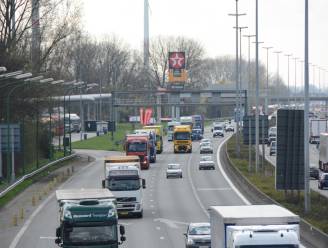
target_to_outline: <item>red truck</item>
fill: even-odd
[[[150,144],[148,135],[133,134],[129,134],[127,135],[126,136],[125,143],[125,147],[126,155],[135,155],[139,156],[140,160],[140,168],[143,169],[149,169],[150,148]]]

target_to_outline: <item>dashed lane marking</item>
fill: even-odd
[[[224,188],[197,188],[198,191],[225,191],[232,190],[232,188],[228,188],[226,187]]]

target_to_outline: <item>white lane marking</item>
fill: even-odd
[[[55,193],[54,191],[52,194],[48,196],[45,201],[40,204],[38,208],[34,211],[26,221],[11,243],[9,247],[10,248],[16,248],[17,245],[24,234],[32,222],[34,218],[50,200],[54,197]],[[87,169],[97,162],[98,162],[96,159],[95,161],[80,170],[79,173],[75,174],[72,176],[57,189],[59,189],[63,188],[64,185],[69,182],[77,175],[81,174],[81,172]]]
[[[150,202],[151,202],[155,201],[151,199]]]
[[[229,138],[230,137],[226,137],[219,145],[217,151],[217,163],[221,173],[232,189],[246,205],[251,205],[251,204],[246,198],[235,186],[227,175],[223,169],[220,158],[220,152],[223,146],[227,141]]]
[[[155,228],[158,230],[162,229],[158,226]]]
[[[159,222],[165,224],[169,227],[172,228],[177,229],[179,228],[178,225],[188,226],[189,224],[189,223],[173,220],[162,218],[157,218],[152,220],[155,222]]]
[[[189,180],[193,194],[196,200],[203,211],[208,218],[209,218],[209,214],[205,207],[201,201],[198,195],[192,179],[190,169],[191,171],[191,161],[192,155],[190,155],[188,161],[188,169],[187,171]]]
[[[162,240],[166,239],[162,236],[159,238]]]
[[[154,205],[150,205],[150,208],[154,208]]]
[[[224,187],[226,188],[222,187],[224,188],[197,188],[198,191],[225,191],[232,190],[232,188],[230,188]]]
[[[154,211],[152,211],[152,214],[155,215],[157,213]]]
[[[45,236],[46,237],[42,236],[39,238],[42,239],[55,240],[56,238],[57,237],[53,237]]]

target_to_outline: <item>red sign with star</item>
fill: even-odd
[[[185,52],[169,52],[169,69],[185,69]]]

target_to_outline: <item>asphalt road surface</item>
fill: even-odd
[[[216,170],[198,170],[199,155],[199,142],[193,142],[193,154],[173,154],[173,143],[165,142],[164,152],[158,156],[156,164],[151,164],[151,169],[142,171],[142,177],[146,179],[147,187],[144,192],[144,215],[143,219],[133,218],[120,219],[119,223],[126,225],[126,234],[127,240],[122,247],[167,248],[184,247],[184,238],[183,234],[186,230],[188,223],[193,222],[209,222],[207,209],[212,205],[242,205],[248,203],[245,199],[232,189],[233,185],[227,181],[216,163]],[[43,204],[39,206],[23,226],[12,242],[10,248],[35,248],[56,247],[54,242],[55,230],[58,225],[58,207],[53,193]],[[79,152],[93,155],[97,160],[75,175],[60,188],[90,188],[101,187],[101,181],[103,177],[103,157],[111,152],[85,150]],[[166,179],[166,171],[167,163],[181,163],[183,170],[183,179]],[[212,139],[215,152],[228,135],[223,138]],[[216,162],[217,156],[216,151],[213,156]]]

